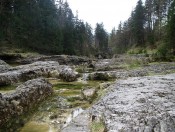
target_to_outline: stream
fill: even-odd
[[[53,96],[48,98],[47,100],[42,103],[30,118],[30,120],[25,124],[23,128],[20,129],[20,132],[29,132],[27,131],[38,132],[40,131],[45,132],[52,132],[59,131],[68,125],[72,120],[73,119],[83,112],[83,111],[91,106],[90,102],[82,98],[81,93],[81,89],[84,87],[95,87],[97,86],[101,83],[97,81],[89,81],[83,80],[81,83],[79,79],[77,82],[63,82],[59,80],[52,79],[48,79],[50,83],[52,83],[55,92]]]

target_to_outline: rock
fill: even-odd
[[[12,123],[10,123],[13,118],[14,121],[15,119],[17,123],[19,119],[20,120],[19,116],[25,114],[36,106],[42,101],[44,100],[53,93],[52,85],[49,83],[44,79],[33,79],[35,80],[30,80],[19,86],[15,89],[17,90],[12,93],[4,94],[0,99],[1,104],[0,111],[0,131],[3,130],[10,130],[8,129],[13,127],[10,125],[16,125]],[[39,93],[42,91],[42,94]]]
[[[7,62],[16,62],[18,60],[24,58],[20,55],[22,54],[14,53],[1,53],[0,56],[1,59],[6,61]]]
[[[15,83],[22,81],[24,81],[39,77],[43,77],[43,76],[47,77],[52,74],[50,74],[50,73],[55,70],[59,70],[59,64],[57,62],[51,61],[47,61],[49,62],[37,62],[27,65],[23,65],[19,66],[9,69],[9,71],[4,73],[1,73],[0,76],[0,85],[7,85]]]
[[[10,68],[10,67],[7,63],[2,60],[0,60],[0,73],[7,72]]]
[[[90,116],[88,111],[86,111],[82,113],[76,117],[65,127],[60,131],[62,132],[90,132],[90,123],[89,118]]]
[[[106,83],[101,83],[99,86],[100,89],[104,89],[108,88],[111,84],[111,82],[104,82]]]
[[[111,64],[111,59],[101,59],[97,61],[95,62],[96,61],[92,61],[89,65],[90,68],[92,68],[97,71],[107,71],[111,69],[109,68]]]
[[[142,77],[136,77],[118,81],[113,85],[111,87],[109,92],[99,101],[92,107],[91,112],[92,116],[97,116],[95,117],[103,116],[104,121],[108,132],[115,132],[119,131],[130,132],[141,132],[139,131],[148,132],[156,131],[159,132],[174,132],[175,128],[175,101],[174,103],[175,97],[175,74],[170,74],[162,76]]]
[[[73,71],[70,67],[64,67],[60,72],[60,78],[64,80],[62,81],[73,82],[71,81],[76,81],[78,77],[79,77],[78,72]]]
[[[42,62],[44,61],[40,61],[31,64],[18,66],[13,68],[10,68],[8,72],[2,73],[0,73],[0,85],[8,85],[22,81],[24,81],[40,77],[57,77],[61,77],[63,80],[68,81],[72,81],[76,80],[77,76],[77,73],[72,69],[68,66],[59,65],[59,63],[54,61],[48,61]],[[59,75],[60,71],[61,72],[60,76]]]
[[[58,108],[64,109],[69,108],[70,103],[68,103],[67,99],[59,96],[57,99],[57,104]]]
[[[106,72],[96,72],[89,74],[89,80],[97,80],[108,81],[110,78],[109,74]]]
[[[77,65],[85,63],[88,63],[92,60],[86,57],[73,56],[65,55],[53,55],[51,56],[42,56],[35,58],[37,57],[33,58],[27,58],[19,60],[18,63],[23,64],[28,64],[38,61],[55,61],[62,65]]]
[[[59,78],[59,74],[58,70],[52,70],[54,71],[50,71],[50,75],[48,75],[54,78]]]
[[[86,87],[87,88],[83,88],[81,92],[84,99],[88,100],[89,101],[93,101],[93,100],[97,95],[97,93],[96,88]]]

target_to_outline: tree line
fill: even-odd
[[[67,1],[59,0],[58,1],[52,0],[1,0],[0,3],[0,44],[4,42],[10,43],[11,45],[29,49],[35,51],[47,54],[58,54],[81,55],[87,55],[94,54],[100,52],[107,52],[108,48],[108,35],[102,23],[97,23],[94,34],[91,27],[88,23],[83,21],[78,18],[78,14],[74,15]]]
[[[124,53],[128,50],[133,47],[140,47],[144,48],[148,47],[153,48],[157,48],[158,50],[157,54],[161,54],[163,56],[167,56],[165,55],[169,53],[171,54],[175,54],[175,0],[145,0],[145,4],[143,4],[141,0],[139,0],[137,3],[136,7],[134,9],[131,13],[130,17],[126,21],[122,23],[123,22],[120,23],[117,30],[114,28],[111,33],[110,35],[109,44],[112,49],[114,53]]]

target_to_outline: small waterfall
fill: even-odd
[[[84,111],[82,108],[78,108],[72,111],[72,112],[68,117],[64,125],[63,124],[63,128],[67,126],[72,120]]]
[[[89,73],[83,73],[82,77],[82,81],[83,81],[87,83],[88,77],[89,77]]]

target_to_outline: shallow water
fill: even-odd
[[[52,132],[59,131],[64,127],[68,125],[73,119],[83,112],[83,109],[88,108],[91,104],[87,101],[81,98],[81,89],[85,87],[90,86],[94,87],[99,85],[100,82],[92,81],[86,83],[88,84],[85,84],[81,82],[62,82],[59,80],[52,80],[50,81],[53,85],[53,87],[55,91],[54,96],[50,97],[39,106],[35,113],[34,112],[30,119],[21,130],[20,132],[29,132]],[[61,103],[60,100],[60,96],[61,98]]]
[[[64,125],[63,124],[63,128],[67,126],[72,120],[84,111],[82,108],[78,108],[74,110],[73,110],[71,114],[68,116],[66,121]]]
[[[15,90],[17,86],[13,85],[9,85],[7,86],[0,86],[0,93],[4,93],[2,94],[11,92],[15,91]]]
[[[29,122],[26,124],[25,125],[21,130],[20,132],[51,132],[49,131],[53,132],[49,129],[51,129],[47,123],[39,123],[32,121],[30,122]]]

